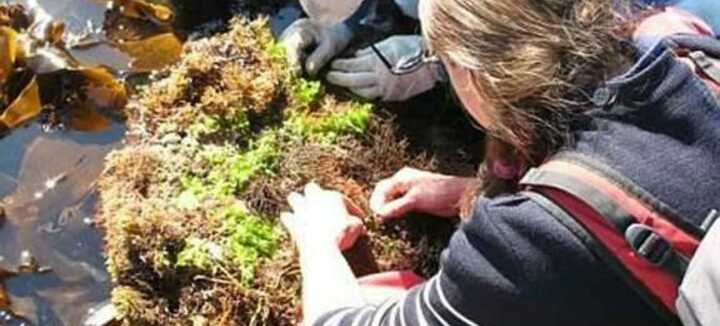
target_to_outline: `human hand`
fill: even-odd
[[[310,183],[304,187],[304,195],[299,193],[292,193],[287,197],[293,212],[288,212],[281,214],[281,220],[298,246],[302,248],[308,241],[329,242],[335,242],[343,251],[351,248],[360,237],[365,234],[366,230],[359,216],[363,215],[362,210],[350,202],[340,192],[324,190],[315,183]]]
[[[309,75],[313,76],[333,58],[345,49],[353,38],[353,34],[349,28],[343,23],[339,23],[328,26],[322,26],[308,18],[298,20],[289,26],[281,35],[280,41],[287,51],[287,57],[291,67],[298,76],[302,71],[303,62],[304,60],[305,70]],[[313,46],[316,46],[310,55],[305,59],[306,52]]]
[[[378,183],[370,199],[370,208],[384,220],[399,218],[411,212],[426,213],[443,217],[454,217],[459,215],[459,202],[467,188],[472,182],[473,178],[465,178],[442,175],[410,168],[403,168],[393,176]]]
[[[442,69],[440,63],[416,63],[422,65],[401,75],[393,74],[374,51],[370,47],[360,50],[351,58],[334,60],[331,65],[331,70],[326,77],[328,82],[348,89],[355,94],[368,99],[375,99],[379,98],[385,101],[403,101],[420,94],[433,88],[437,82],[442,80]],[[410,62],[422,55],[424,47],[422,37],[418,35],[392,36],[377,44],[377,48],[393,67],[406,62]]]

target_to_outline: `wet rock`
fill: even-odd
[[[20,262],[18,270],[22,272],[29,272],[31,273],[39,267],[39,265],[35,257],[28,251],[22,251],[20,258]]]
[[[20,263],[18,267],[18,272],[23,273],[45,273],[51,271],[51,268],[46,266],[40,266],[37,260],[31,252],[26,250],[21,253],[20,259]]]

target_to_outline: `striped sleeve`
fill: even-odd
[[[315,326],[367,326],[406,326],[415,325],[420,326],[479,325],[463,312],[467,307],[452,299],[457,298],[456,287],[452,285],[446,274],[441,271],[425,283],[411,290],[402,298],[395,300],[389,300],[377,306],[369,306],[353,309],[342,309],[326,315],[317,322]]]
[[[377,305],[338,310],[321,317],[314,325],[321,326],[476,326],[513,326],[536,325],[575,326],[635,325],[640,326],[657,325],[656,319],[648,317],[629,288],[618,286],[614,277],[602,267],[575,236],[539,206],[524,196],[518,195],[489,200],[478,200],[473,217],[461,225],[442,254],[440,272],[422,284],[412,289],[400,298]]]

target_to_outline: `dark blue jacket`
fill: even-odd
[[[571,326],[583,325],[622,326],[664,325],[662,321],[642,299],[600,261],[564,226],[542,208],[521,193],[494,199],[480,199],[476,202],[474,217],[460,226],[443,255],[440,273],[421,286],[414,289],[403,299],[357,309],[346,309],[327,315],[320,325],[451,325],[514,326],[538,325]],[[716,96],[687,66],[674,58],[671,41],[663,40],[645,53],[628,72],[604,84],[604,100],[588,115],[591,120],[574,130],[575,141],[564,150],[582,153],[592,164],[626,177],[671,213],[692,220],[704,219],[710,208],[720,208],[720,105]]]

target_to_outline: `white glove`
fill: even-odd
[[[305,61],[305,69],[308,74],[313,76],[333,58],[345,49],[353,38],[353,34],[347,26],[341,23],[335,24],[328,26],[323,26],[307,18],[295,22],[284,31],[280,39],[287,52],[287,56],[290,64],[295,73],[300,74],[302,69],[303,60],[305,59],[305,52],[313,46],[317,46]]]
[[[442,80],[442,71],[440,63],[426,63],[415,71],[402,75],[394,75],[370,47],[357,51],[353,58],[347,59],[337,59],[332,62],[331,70],[326,77],[328,82],[348,89],[355,94],[368,99],[375,99],[380,98],[385,101],[403,101],[433,88],[437,82]],[[376,47],[391,64],[395,65],[402,60],[418,54],[423,49],[423,41],[421,36],[415,35],[393,36],[377,44]]]

